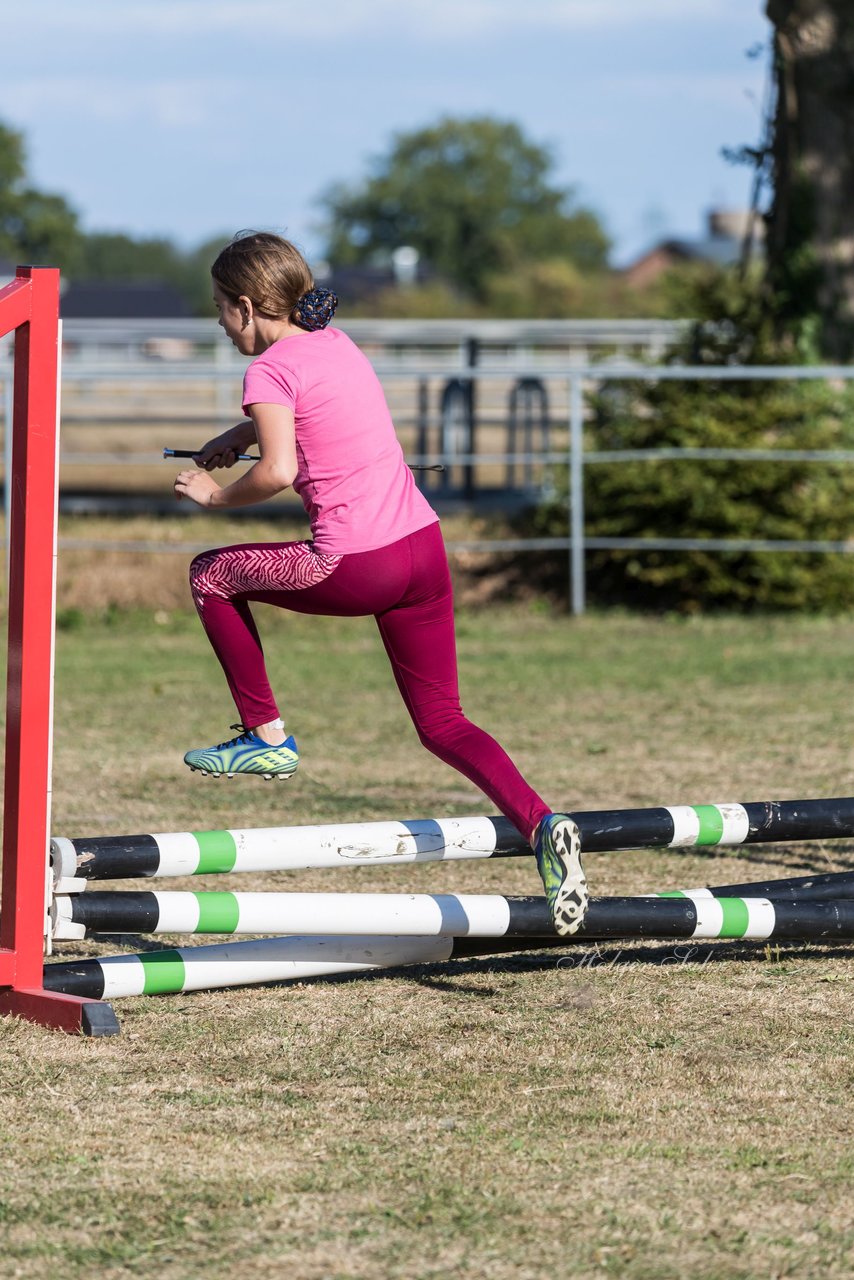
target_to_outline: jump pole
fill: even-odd
[[[573,939],[552,936],[491,938],[370,936],[301,936],[275,937],[54,963],[44,969],[44,985],[51,990],[96,999],[173,993],[292,981],[422,963],[439,963],[458,958],[572,946]],[[854,897],[854,873],[826,873],[771,881],[677,890],[650,896],[660,899],[757,897],[811,901]]]
[[[0,334],[15,332],[11,473],[4,478],[7,490],[9,564],[6,753],[4,789],[3,857],[0,923],[0,1014],[15,1014],[46,1026],[89,1035],[115,1035],[120,1027],[110,1006],[43,988],[43,962],[47,904],[46,864],[50,827],[58,450],[59,352],[59,270],[18,266],[15,280],[0,290]]]
[[[174,993],[301,980],[417,964],[442,963],[455,958],[549,948],[567,943],[556,936],[540,939],[466,939],[443,937],[357,936],[291,936],[204,945],[47,964],[43,981],[51,989],[96,999]]]
[[[54,937],[82,937],[92,933],[209,934],[381,935],[471,937],[546,937],[555,935],[546,898],[491,895],[436,895],[300,893],[93,892],[58,896],[53,903]],[[713,939],[837,941],[854,939],[854,900],[772,899],[757,897],[718,897],[701,893],[693,897],[617,897],[592,899],[577,938]]]
[[[275,937],[55,963],[45,966],[44,983],[50,990],[96,999],[173,993],[300,980],[417,964],[436,963],[467,957],[572,947],[575,942],[593,942],[586,929],[573,938],[534,935],[513,937],[387,936],[299,936]],[[793,940],[790,931],[801,941],[806,919],[803,904],[795,907],[796,917],[784,921],[785,906],[763,902],[758,912],[755,900],[716,899],[714,917],[707,904],[694,902],[696,927],[690,932],[691,913],[680,913],[679,931],[670,931],[670,939],[692,940]],[[809,940],[827,942],[840,939],[839,916],[830,903],[831,909],[811,919],[823,932]],[[743,920],[755,919],[764,912],[765,928],[743,929]],[[767,934],[769,906],[773,908],[776,928]],[[694,891],[701,898],[712,890]]]
[[[529,845],[505,817],[469,817],[292,827],[145,834],[68,839],[59,836],[50,843],[53,874],[58,891],[62,891],[62,881],[168,877],[248,871],[253,872],[521,856],[531,855]],[[579,827],[585,852],[603,852],[644,848],[736,846],[771,842],[854,838],[854,797],[572,812]]]
[[[830,901],[840,899],[854,899],[854,872],[822,873],[790,878],[736,883],[722,886],[707,886],[675,890],[648,896],[677,898],[684,897],[695,899],[702,897],[765,897],[775,901],[790,900]]]
[[[360,972],[419,963],[439,963],[452,958],[456,940],[444,937],[382,937],[346,936],[312,937],[291,936],[161,950],[152,952],[50,964],[44,967],[44,982],[51,989],[99,999],[139,995],[164,994],[330,976],[341,973]]]

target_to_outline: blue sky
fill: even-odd
[[[316,258],[321,250],[319,195],[335,182],[358,180],[396,132],[422,126],[444,115],[487,114],[519,123],[531,139],[553,149],[556,179],[601,216],[614,242],[614,262],[625,263],[663,234],[699,235],[708,208],[745,206],[750,175],[721,159],[721,147],[757,141],[767,58],[749,59],[745,51],[769,39],[763,0],[321,0],[25,0],[4,6],[0,120],[26,133],[31,174],[40,188],[61,192],[75,206],[87,230],[124,230],[136,235],[164,234],[187,246],[249,225],[283,230]]]

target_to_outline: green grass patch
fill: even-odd
[[[9,1276],[246,1280],[262,1271],[310,1280],[525,1280],[534,1276],[742,1280],[763,1275],[848,1278],[854,1259],[850,1204],[854,956],[848,949],[728,943],[700,947],[613,943],[280,986],[117,1001],[124,1034],[113,1041],[77,1041],[7,1018],[0,1033],[0,1246]],[[580,621],[536,607],[461,611],[458,631],[463,705],[509,749],[534,786],[554,805],[584,808],[822,796],[850,792],[850,620],[588,616]],[[89,602],[58,631],[54,831],[71,836],[491,812],[475,788],[421,749],[401,704],[372,621],[316,619],[259,611],[270,672],[304,760],[290,783],[201,780],[180,762],[186,748],[218,740],[234,717],[221,674],[194,617],[184,609],[105,607]],[[594,893],[624,893],[852,867],[854,841],[812,845],[624,853],[589,859]],[[227,887],[533,893],[539,884],[529,859],[239,877]],[[104,942],[59,944],[65,956],[116,951]],[[223,889],[213,876],[162,887]]]

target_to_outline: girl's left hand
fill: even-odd
[[[221,487],[209,473],[203,470],[184,470],[177,475],[174,485],[175,492],[178,499],[189,498],[203,508],[213,506],[215,495],[221,493]]]

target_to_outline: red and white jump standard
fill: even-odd
[[[11,495],[9,527],[8,660],[2,887],[0,919],[0,1014],[16,1014],[57,1029],[92,1035],[115,1034],[120,1027],[109,1004],[44,990],[43,961],[47,902],[46,865],[50,821],[58,452],[59,327],[59,270],[18,266],[15,280],[0,290],[0,335],[15,331],[11,474],[4,478]]]

